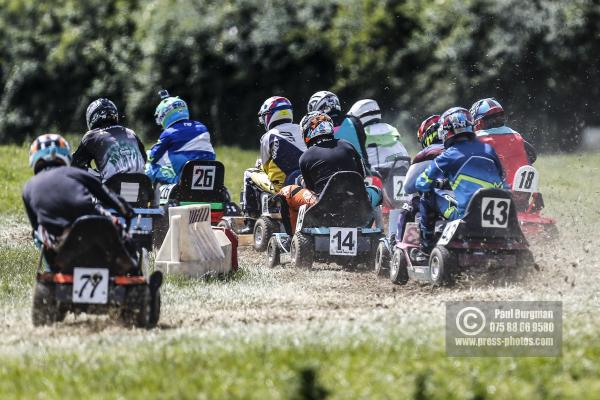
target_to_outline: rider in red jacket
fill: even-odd
[[[498,156],[502,165],[505,178],[509,186],[512,187],[514,176],[516,172],[521,166],[531,164],[536,160],[536,152],[532,145],[523,139],[521,135],[509,127],[505,125],[506,119],[504,110],[498,101],[492,98],[486,98],[478,101],[473,104],[470,111],[474,118],[476,135],[479,140],[492,146]]]

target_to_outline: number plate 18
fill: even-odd
[[[72,299],[73,303],[106,304],[108,300],[108,293],[109,271],[105,268],[74,268],[73,281],[73,288]]]
[[[330,255],[337,255],[356,256],[358,244],[357,239],[357,228],[330,228]]]
[[[506,228],[508,224],[510,208],[510,199],[502,198],[497,198],[483,197],[481,206],[482,214],[481,226],[484,228]]]

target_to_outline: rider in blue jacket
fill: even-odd
[[[210,140],[210,135],[205,125],[200,122],[189,119],[189,111],[186,103],[178,97],[171,97],[165,89],[160,92],[162,100],[157,107],[155,113],[156,123],[164,129],[158,141],[150,151],[146,173],[154,183],[177,183],[184,165],[188,160],[215,160],[216,156]]]
[[[419,177],[416,183],[417,190],[423,194],[420,201],[421,227],[421,252],[428,254],[435,245],[434,238],[434,232],[436,216],[442,214],[445,219],[452,220],[461,218],[464,214],[471,198],[477,190],[484,188],[502,188],[506,187],[500,162],[495,152],[491,146],[477,140],[475,136],[473,118],[468,110],[459,107],[455,107],[448,110],[441,116],[438,134],[444,145],[445,151],[437,157]],[[453,202],[448,192],[439,188],[441,182],[447,181],[454,193],[456,205],[448,205]]]

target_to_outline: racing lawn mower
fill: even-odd
[[[229,194],[224,184],[224,177],[225,169],[222,163],[218,161],[191,160],[184,165],[179,182],[174,184],[160,185],[160,193],[159,202],[164,211],[165,217],[161,219],[159,225],[155,231],[155,244],[158,248],[162,243],[168,230],[169,220],[168,208],[172,206],[181,206],[197,204],[211,204],[211,225],[217,225],[224,216],[240,215],[241,211],[235,203],[231,202]]]
[[[553,240],[558,239],[558,232],[555,219],[542,216],[541,212],[544,207],[543,197],[539,190],[539,175],[537,170],[531,165],[524,165],[517,170],[514,177],[512,189],[513,193],[513,198],[517,211],[517,216],[524,234],[530,240]]]
[[[153,242],[153,230],[164,214],[163,210],[154,204],[154,193],[150,178],[144,174],[128,174],[117,174],[108,179],[105,184],[109,189],[119,195],[133,207],[135,215],[130,231],[133,241],[140,247],[152,252]],[[111,210],[112,214],[118,217],[116,211]],[[125,224],[125,222],[122,218],[120,223]]]
[[[338,172],[332,176],[321,194],[318,202],[308,209],[304,206],[300,207],[295,233],[292,238],[288,233],[277,233],[269,239],[267,253],[269,266],[273,267],[281,263],[290,262],[296,267],[308,269],[312,267],[313,262],[334,262],[343,266],[354,266],[364,263],[370,270],[374,267],[375,252],[383,231],[379,228],[372,228],[374,220],[374,212],[370,203],[363,178],[357,172]]]
[[[84,216],[75,221],[63,242],[56,251],[42,246],[33,299],[32,320],[34,326],[47,325],[62,321],[68,312],[116,315],[124,324],[144,328],[155,327],[159,319],[161,302],[159,289],[162,283],[162,273],[158,271],[147,277],[142,274],[143,256],[133,243],[128,243],[109,217],[101,216]],[[47,264],[45,268],[41,267],[45,259]]]
[[[244,192],[240,193],[240,200],[242,216],[227,216],[223,217],[219,225],[223,227],[233,229],[238,236],[240,244],[251,244],[256,251],[261,252],[266,251],[269,240],[274,233],[285,232],[277,202],[273,200],[275,196],[271,183],[261,171],[259,168],[255,170],[249,170],[250,174],[245,179]]]
[[[407,223],[402,239],[396,243],[390,265],[389,274],[392,282],[398,284],[406,284],[410,278],[431,283],[435,285],[451,284],[455,275],[470,267],[484,267],[490,269],[501,269],[508,278],[533,266],[534,260],[527,241],[521,230],[517,216],[517,209],[510,192],[499,189],[480,189],[473,196],[462,219],[452,221],[438,227],[444,229],[436,229],[439,238],[428,259],[420,256],[419,247],[420,241],[417,223]]]

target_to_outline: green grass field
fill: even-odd
[[[446,399],[595,399],[600,391],[600,364],[598,259],[600,211],[595,202],[600,194],[600,154],[553,155],[541,157],[537,163],[548,214],[558,218],[561,242],[533,249],[541,269],[530,279],[512,288],[473,284],[433,290],[420,284],[397,287],[368,273],[349,272],[326,268],[313,271],[295,271],[285,267],[273,270],[263,267],[263,257],[246,250],[241,252],[242,271],[232,280],[206,282],[168,279],[163,288],[163,311],[159,328],[149,331],[123,328],[100,317],[71,317],[58,326],[34,329],[30,321],[31,298],[37,254],[29,241],[19,191],[30,174],[27,166],[27,148],[6,146],[0,148],[0,398],[158,398],[162,399],[267,398],[315,399],[319,398]],[[562,300],[565,308],[562,358],[447,358],[444,347],[444,302],[448,300]],[[219,157],[226,166],[226,182],[236,200],[243,169],[254,163],[257,153],[233,148],[218,148]]]

